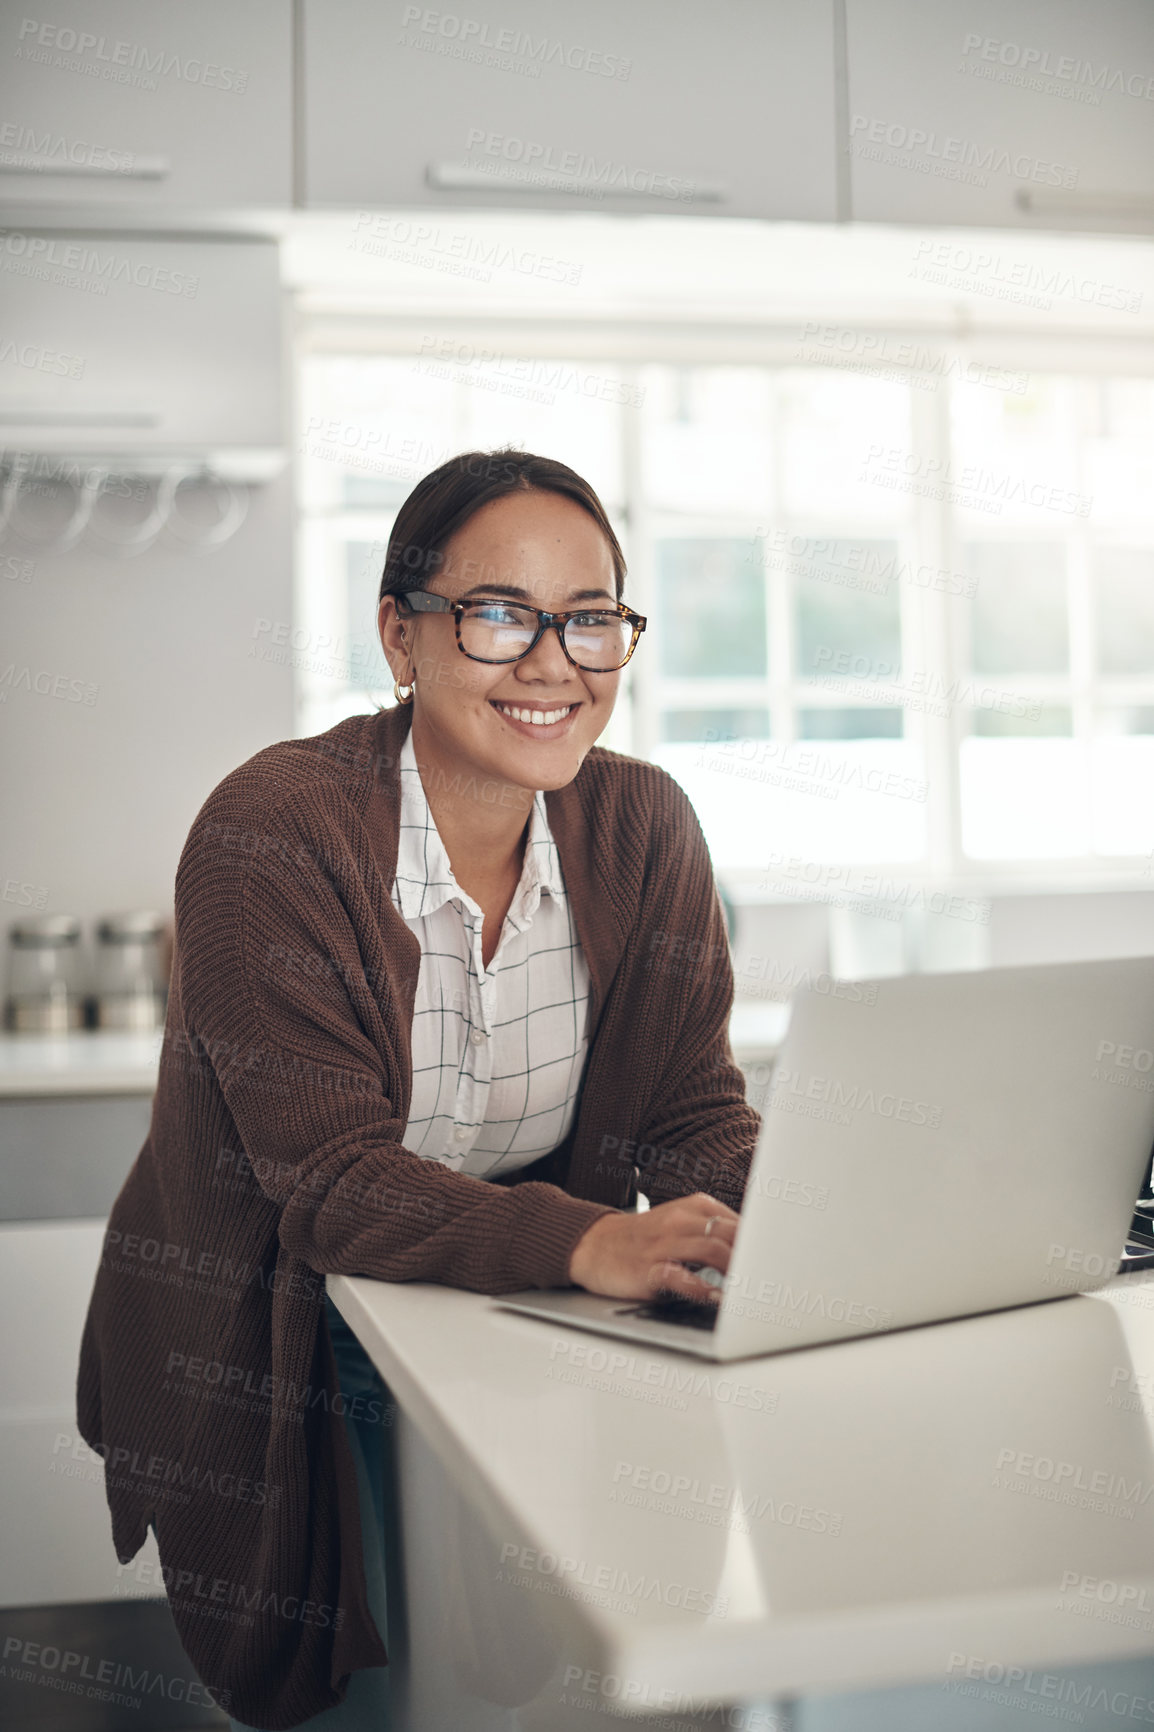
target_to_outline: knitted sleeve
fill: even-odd
[[[727,1029],[735,990],[727,928],[706,841],[691,802],[673,778],[665,778],[661,814],[655,823],[645,906],[645,932],[640,935],[646,965],[662,982],[662,1013],[676,1030],[668,1062],[648,1101],[638,1142],[641,1153],[639,1188],[654,1204],[703,1191],[739,1211],[760,1126],[760,1117],[746,1101],[744,1077],[733,1056]]]
[[[279,1211],[279,1242],[316,1271],[363,1275],[391,1281],[425,1280],[496,1295],[526,1287],[568,1285],[569,1256],[588,1225],[610,1209],[537,1181],[502,1188],[406,1151],[397,1103],[408,1036],[396,986],[404,971],[381,943],[380,887],[356,860],[340,795],[323,791],[272,806],[233,796],[227,780],[201,811],[184,849],[176,882],[175,1036],[222,1096],[255,1181]]]

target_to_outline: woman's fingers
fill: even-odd
[[[678,1266],[686,1264],[700,1264],[708,1266],[723,1275],[727,1273],[731,1257],[731,1246],[716,1236],[704,1237],[678,1238],[674,1243],[664,1246],[665,1260]],[[710,1285],[701,1282],[699,1277],[692,1276],[697,1285]]]
[[[706,1282],[686,1268],[679,1260],[667,1260],[652,1265],[647,1276],[650,1295],[671,1292],[696,1301],[716,1304],[720,1302],[721,1289]]]

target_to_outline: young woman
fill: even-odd
[[[488,1294],[569,1284],[629,1299],[665,1290],[710,1302],[717,1294],[685,1265],[726,1267],[758,1127],[727,1039],[733,988],[726,927],[706,845],[686,795],[658,766],[596,747],[646,622],[622,603],[625,561],[597,494],[566,465],[518,451],[457,456],[424,479],[401,507],[388,548],[378,605],[381,642],[395,681],[396,706],[260,752],[221,782],[195,819],[178,868],[171,1000],[150,1133],[113,1209],[83,1341],[78,1390],[80,1431],[104,1462],[117,1556],[128,1564],[153,1527],[173,1616],[190,1659],[242,1728],[379,1729],[389,1713],[382,1492],[388,1393],[325,1293],[326,1272],[444,1283]]]

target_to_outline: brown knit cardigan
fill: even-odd
[[[440,1283],[490,1294],[567,1284],[571,1250],[593,1219],[644,1192],[655,1202],[702,1190],[739,1209],[759,1125],[728,1042],[733,985],[726,930],[705,840],[684,791],[657,765],[593,746],[572,783],[545,796],[591,985],[590,1043],[574,1127],[558,1149],[499,1184],[454,1172],[401,1146],[411,1101],[411,1025],[421,949],[390,899],[399,839],[399,756],[412,711],[402,707],[350,718],[314,738],[281,742],[258,753],[219,783],[196,817],[177,868],[172,990],[149,1134],[113,1206],[83,1337],[77,1393],[79,1431],[103,1459],[115,1550],[123,1565],[137,1554],[154,1519],[165,1587],[182,1642],[201,1678],[239,1720],[286,1729],[343,1699],[351,1671],[388,1662],[367,1608],[355,1478],[324,1310],[325,1272]]]

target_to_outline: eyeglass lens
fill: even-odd
[[[515,659],[527,652],[537,629],[537,616],[528,610],[510,605],[483,604],[465,609],[461,617],[460,632],[462,646],[467,654],[479,660],[501,662]],[[610,671],[624,664],[633,635],[633,629],[627,621],[616,615],[592,612],[576,615],[568,620],[563,628],[565,645],[574,660],[589,671]]]

